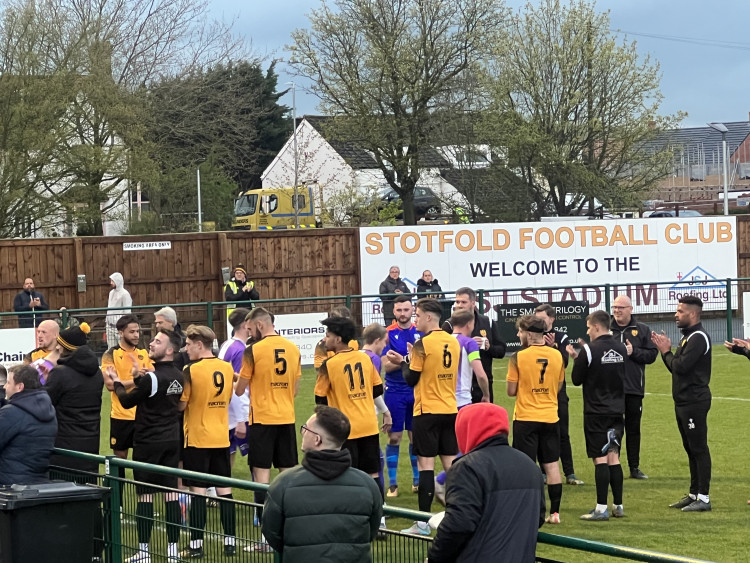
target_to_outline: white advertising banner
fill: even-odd
[[[326,328],[318,322],[328,317],[328,313],[311,313],[276,315],[274,325],[279,334],[293,342],[299,347],[301,354],[301,361],[303,366],[313,365],[314,361],[314,353],[316,345],[321,339],[325,337]]]
[[[35,328],[14,328],[0,330],[0,363],[7,368],[15,364],[22,363],[25,355],[36,348],[35,332]]]
[[[737,234],[735,217],[715,217],[634,219],[541,223],[512,223],[469,225],[411,226],[362,228],[360,245],[362,294],[376,294],[391,265],[400,266],[402,279],[413,289],[425,269],[430,269],[444,290],[453,291],[463,286],[491,290],[489,301],[493,304],[506,303],[587,300],[593,310],[604,305],[602,290],[582,290],[580,286],[611,284],[614,294],[629,294],[641,312],[673,312],[681,295],[694,294],[704,301],[706,310],[726,308],[725,278],[737,278]],[[535,290],[548,287],[572,287],[570,291]],[[675,283],[657,288],[655,282],[671,281]],[[378,304],[373,303],[373,313],[377,316]],[[520,288],[527,288],[522,292],[508,292]],[[736,307],[736,291],[731,302]]]

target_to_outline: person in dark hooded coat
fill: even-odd
[[[464,456],[454,462],[447,474],[446,493],[446,510],[428,554],[428,563],[483,563],[493,561],[505,561],[517,563],[534,563],[538,529],[543,524],[546,511],[543,480],[540,470],[529,457],[508,445],[509,424],[507,410],[490,402],[464,406],[458,413],[455,424],[458,445]]]
[[[91,348],[86,344],[89,326],[87,323],[62,331],[56,340],[60,355],[56,367],[49,372],[45,387],[57,412],[58,430],[55,447],[95,454],[99,453],[102,394],[104,383],[96,356]],[[52,465],[92,472],[98,472],[98,463],[73,458],[68,456],[54,455],[51,461]]]
[[[27,365],[18,365],[10,368],[7,381],[5,385],[7,404],[0,409],[0,485],[22,484],[27,485],[48,481],[49,458],[53,450],[57,428],[55,412],[49,397],[41,387],[37,370]]]

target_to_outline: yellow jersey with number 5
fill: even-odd
[[[249,424],[279,425],[295,423],[295,409],[294,401],[299,380],[301,376],[301,355],[297,345],[285,338],[273,333],[248,346],[243,355],[240,377],[249,380],[250,407],[249,416]]]
[[[181,401],[188,402],[184,414],[184,447],[209,448],[218,448],[229,447],[228,418],[228,407],[234,390],[233,386],[234,372],[232,365],[226,361],[214,357],[201,359],[186,366],[183,371],[184,379]]]

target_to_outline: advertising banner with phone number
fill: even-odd
[[[567,301],[565,302],[553,302],[549,304],[556,309],[556,317],[553,327],[554,331],[567,334],[572,344],[580,338],[586,339],[586,318],[589,313],[589,303],[584,301]],[[524,315],[533,314],[536,304],[501,304],[495,306],[497,321],[498,332],[501,338],[506,342],[508,354],[518,351],[520,347],[520,342],[517,335],[516,322],[518,318]]]

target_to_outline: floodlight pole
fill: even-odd
[[[296,84],[293,82],[288,82],[292,87],[292,101],[293,107],[292,106],[293,119],[293,139],[294,161],[294,200],[293,205],[295,217],[295,226],[299,228],[298,189],[299,180],[298,179],[299,172],[298,161],[298,155],[297,136],[296,131],[297,127],[296,118]]]
[[[728,166],[726,133],[729,131],[724,124],[716,122],[712,122],[707,124],[711,128],[718,131],[722,134],[722,150],[723,172],[723,213],[725,216],[729,214],[728,191]]]

